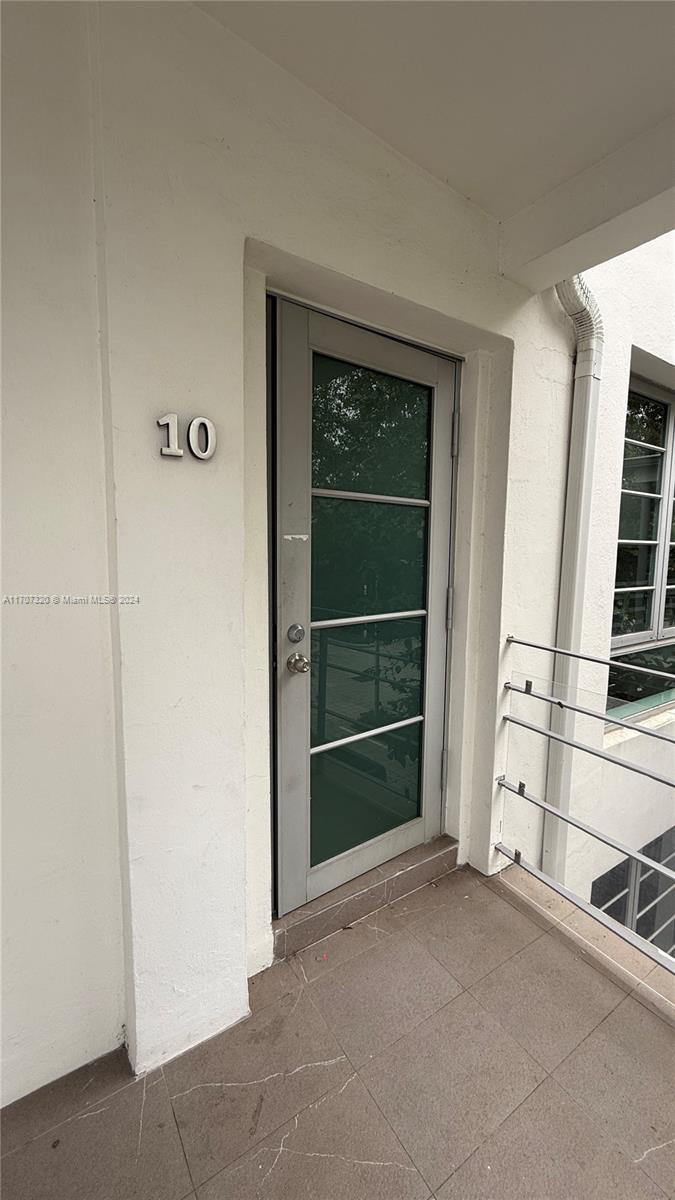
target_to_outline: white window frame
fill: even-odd
[[[675,393],[638,376],[630,375],[629,392],[666,404],[668,408],[664,456],[664,462],[660,493],[634,493],[622,487],[621,494],[648,495],[651,500],[660,500],[659,524],[656,538],[653,543],[656,547],[656,559],[653,584],[647,587],[614,588],[614,596],[632,591],[636,592],[653,591],[650,629],[612,637],[612,653],[625,652],[628,648],[636,650],[652,648],[656,645],[664,644],[675,639],[675,625],[664,626],[667,589],[667,580],[673,511],[675,501],[673,495],[675,484]],[[636,544],[635,539],[625,539],[617,538],[617,548],[623,544]]]

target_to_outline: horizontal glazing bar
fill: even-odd
[[[568,824],[573,826],[608,845],[625,856],[636,860],[675,881],[675,872],[638,851],[607,835],[551,805],[507,780],[505,776],[499,776],[496,782],[499,786],[523,798]]]
[[[419,715],[404,720],[370,730],[362,732],[340,739],[314,747],[310,748],[310,755],[314,755],[329,750],[335,749],[348,744],[362,740],[375,737],[379,735],[415,724],[423,721],[423,716]]]
[[[558,647],[535,643],[516,638],[512,635],[507,635],[506,640],[507,644],[515,644],[585,661],[607,666],[621,668],[635,672],[669,679],[675,681],[675,673],[671,673],[653,669],[645,668],[624,663],[617,659],[609,660],[576,652],[572,652]]]
[[[622,488],[620,494],[625,495],[644,497],[653,500],[661,500],[663,496],[663,493],[646,492],[638,491],[630,489]]]
[[[633,539],[629,538],[625,539],[619,538],[617,544],[621,545],[635,545],[658,546],[660,542],[653,540],[647,540]]]
[[[602,911],[606,911],[607,909],[611,907],[626,895],[628,894],[628,888],[625,888],[614,896],[611,897],[604,905],[600,906]]]
[[[507,858],[519,865],[523,869],[561,895],[602,925],[662,966],[672,974],[675,974],[675,961],[664,952],[643,939],[636,933],[606,915],[601,911],[528,862],[502,843],[496,843],[495,848]]]
[[[329,619],[317,621],[312,621],[310,626],[312,630],[333,627],[338,627],[383,621],[390,621],[413,617],[426,616],[426,610],[419,609],[399,612]]]
[[[512,723],[577,750],[588,753],[624,770],[628,770],[671,788],[675,788],[675,781],[663,776],[644,767],[615,758],[603,751],[566,737],[509,714],[502,717],[505,722]]]
[[[658,929],[648,936],[648,940],[651,942],[666,928],[675,920],[675,916],[672,915],[666,919],[666,920]]]
[[[640,585],[628,587],[615,587],[614,590],[615,594],[625,593],[646,592],[654,591],[654,585],[644,584],[646,585]]]
[[[669,743],[675,746],[675,740],[660,732],[617,718],[612,718],[611,711],[605,713],[586,708],[527,688],[508,682],[504,685],[506,690],[514,691],[551,704],[557,707],[601,720],[605,723],[616,725],[630,729]]]
[[[374,502],[423,507],[429,507],[431,502],[427,499],[391,496],[387,495],[355,492],[318,488],[312,488],[312,496],[358,501]]]
[[[646,443],[639,440],[626,437],[624,441],[629,444],[638,446],[646,450],[650,450],[665,454],[665,447]]]
[[[674,883],[643,908],[638,911],[636,915],[637,919],[641,917],[660,902],[675,889],[675,883]],[[646,877],[647,876],[643,876],[640,882]],[[672,914],[669,919],[673,919]]]

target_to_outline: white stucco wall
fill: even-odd
[[[462,855],[486,870],[500,826],[502,800],[493,778],[505,766],[501,685],[511,669],[541,670],[538,655],[502,650],[506,632],[551,642],[554,633],[573,352],[572,332],[551,292],[536,298],[498,276],[496,223],[398,155],[189,4],[11,4],[4,13],[12,99],[7,115],[14,181],[5,206],[12,304],[6,393],[17,435],[8,477],[18,508],[9,537],[4,591],[51,590],[132,593],[141,601],[118,611],[11,612],[8,752],[18,765],[8,777],[9,882],[18,899],[4,908],[4,934],[14,951],[5,962],[8,1100],[115,1045],[124,1021],[134,1064],[144,1070],[233,1022],[247,1011],[246,977],[271,960],[264,299],[266,285],[382,329],[465,356],[455,546],[455,603],[447,829],[460,836]],[[208,463],[160,458],[157,418],[169,410],[185,419],[203,413],[218,426],[218,451]],[[546,755],[532,754],[531,778],[542,780]],[[525,835],[539,837],[536,814],[526,813]]]
[[[99,375],[86,28],[75,10],[65,5],[53,21],[37,10],[31,19],[10,19],[3,75],[3,345],[4,421],[3,592],[54,596],[110,593],[102,405]],[[122,1038],[125,1019],[110,613],[106,607],[3,604],[3,1002],[3,1099],[10,1100],[114,1047]]]

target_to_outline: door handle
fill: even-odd
[[[292,673],[308,673],[311,667],[311,662],[306,656],[299,652],[294,652],[287,658],[287,668]]]

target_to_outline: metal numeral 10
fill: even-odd
[[[211,420],[199,415],[190,421],[187,432],[188,444],[191,453],[197,458],[203,460],[210,459],[215,452],[217,441],[215,426]],[[183,457],[183,449],[179,446],[178,429],[178,415],[174,413],[167,413],[156,422],[159,427],[166,427],[168,432],[168,444],[161,447],[160,452],[162,456],[176,457]]]

